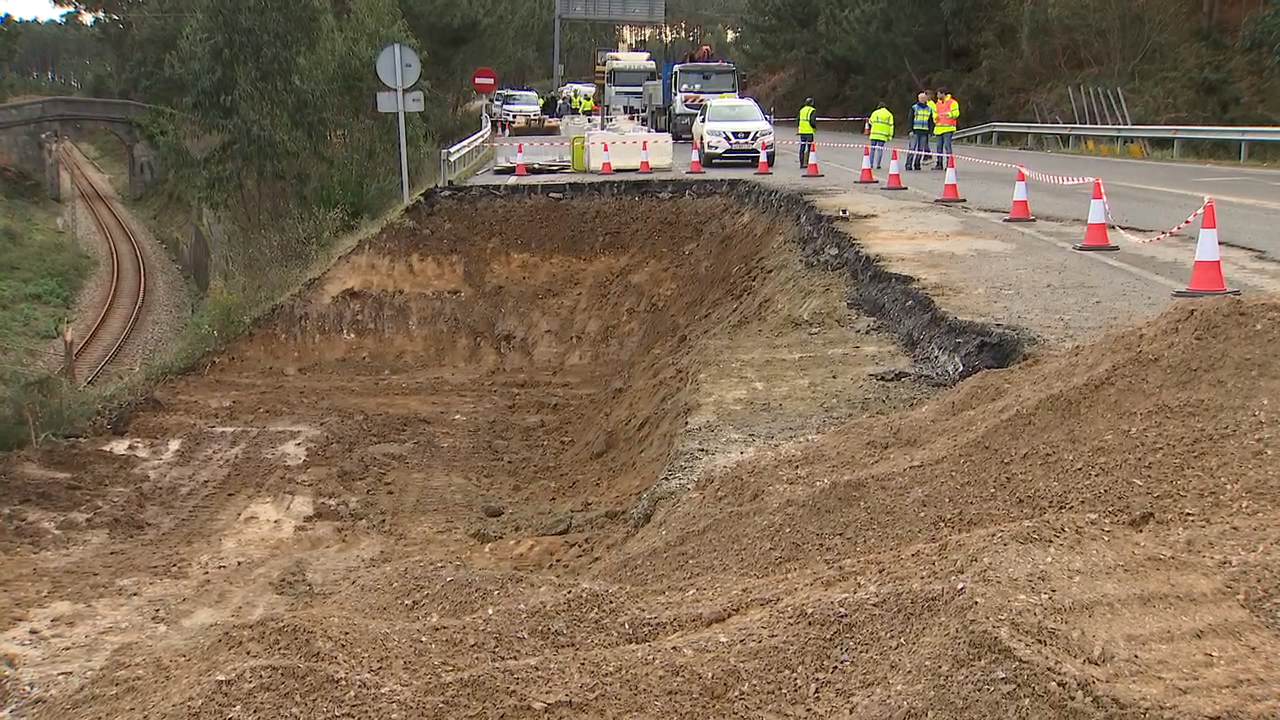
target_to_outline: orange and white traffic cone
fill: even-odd
[[[875,184],[879,182],[873,177],[871,165],[870,147],[864,147],[864,155],[862,163],[861,172],[859,179],[855,181],[855,184]]]
[[[772,172],[768,162],[765,142],[761,140],[760,147],[758,165],[755,175],[770,175]]]
[[[705,173],[700,160],[699,145],[696,137],[693,141],[690,164],[690,167],[686,174],[703,174]]]
[[[1240,294],[1240,290],[1226,287],[1220,257],[1220,252],[1214,203],[1211,199],[1207,200],[1196,247],[1195,257],[1189,284],[1185,289],[1172,291],[1174,297],[1197,297]]]
[[[1029,207],[1025,174],[1023,168],[1018,167],[1010,214],[1002,220],[1006,222],[1036,222],[1036,218],[1031,215]]]
[[[966,198],[961,197],[958,190],[958,186],[954,160],[954,156],[948,154],[948,162],[945,175],[943,192],[940,198],[935,199],[935,203],[960,203],[967,202]]]
[[[515,164],[515,176],[526,176],[529,174],[526,167],[524,157],[524,148],[523,143],[517,144],[517,150]]]
[[[1112,244],[1109,237],[1102,183],[1100,179],[1095,179],[1093,194],[1090,206],[1085,238],[1082,243],[1073,245],[1073,249],[1080,251],[1116,251],[1120,249],[1118,245]]]
[[[652,172],[649,156],[647,141],[643,141],[642,144],[640,158],[640,164],[638,172],[641,174],[651,174]]]
[[[902,182],[900,171],[900,165],[897,150],[892,149],[889,172],[887,183],[882,189],[885,190],[904,190],[908,189]]]
[[[816,141],[810,144],[807,170],[803,177],[808,178],[815,178],[824,176],[819,169],[816,154]]]
[[[604,175],[610,175],[614,173],[610,158],[609,146],[608,142],[603,142],[603,156],[602,165],[599,174]]]

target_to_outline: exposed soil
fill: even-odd
[[[351,255],[230,348],[157,392],[122,435],[30,451],[0,460],[0,626],[0,699],[13,715],[36,718],[515,717],[1113,718],[1256,717],[1279,711],[1280,672],[1263,658],[1280,657],[1280,562],[1275,451],[1280,301],[1214,301],[1179,306],[1140,330],[1117,333],[1079,350],[980,375],[940,395],[936,387],[1021,357],[1019,334],[950,319],[902,278],[883,272],[815,211],[794,197],[730,183],[624,189],[601,183],[589,190],[441,193]]]

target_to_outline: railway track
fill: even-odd
[[[141,249],[134,235],[120,216],[115,205],[85,170],[85,161],[76,148],[61,152],[61,160],[68,169],[77,192],[89,209],[102,237],[110,248],[111,276],[107,297],[97,318],[87,333],[76,344],[73,351],[75,378],[86,387],[98,379],[119,353],[136,325],[143,307],[146,287],[146,267]]]

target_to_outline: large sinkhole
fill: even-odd
[[[1016,337],[946,317],[904,277],[884,272],[802,200],[747,184],[610,184],[516,191],[448,191],[430,196],[274,312],[215,363],[230,393],[241,387],[271,399],[270,412],[314,417],[316,411],[393,428],[398,436],[376,444],[408,442],[445,449],[429,459],[435,483],[397,482],[397,493],[422,493],[433,503],[500,503],[500,508],[537,506],[528,516],[508,515],[503,528],[466,527],[481,542],[506,534],[563,533],[568,523],[543,517],[556,503],[644,523],[665,493],[689,485],[688,457],[676,452],[677,440],[698,413],[690,391],[720,357],[733,330],[778,337],[770,325],[812,324],[811,314],[842,315],[836,325],[871,317],[876,342],[832,336],[811,351],[779,357],[775,374],[749,384],[741,403],[768,412],[771,391],[793,402],[855,404],[893,391],[857,382],[878,364],[905,365],[928,384],[953,381],[976,370],[1011,363],[1021,351]],[[807,360],[826,382],[814,384],[800,368],[795,381],[778,379]],[[343,446],[344,431],[334,432],[338,442],[315,453],[359,452]],[[465,494],[433,492],[460,483],[474,491]],[[870,366],[840,361],[859,349]],[[356,425],[349,436],[378,435]]]

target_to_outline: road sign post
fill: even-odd
[[[379,93],[377,97],[378,111],[383,112],[396,112],[398,121],[400,165],[403,202],[407,204],[410,198],[405,112],[420,112],[424,109],[425,97],[421,90],[406,95],[405,89],[416,83],[421,75],[421,64],[415,51],[400,43],[393,43],[382,50],[375,63],[375,69],[381,81],[394,91],[390,93]]]

